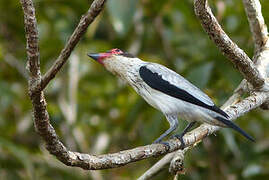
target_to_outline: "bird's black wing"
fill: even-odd
[[[155,72],[152,72],[146,65],[140,67],[139,72],[140,76],[147,85],[154,89],[164,93],[175,98],[177,98],[186,102],[211,110],[222,115],[223,116],[227,118],[229,117],[226,113],[213,104],[213,105],[206,104],[206,103],[198,99],[189,93],[185,90],[178,87],[172,84],[168,81],[162,78],[162,77],[159,73]]]

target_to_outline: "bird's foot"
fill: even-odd
[[[185,147],[185,143],[183,139],[184,134],[176,134],[171,137],[172,138],[176,138],[181,142],[180,149],[182,149],[182,151]]]
[[[170,146],[169,143],[165,142],[161,142],[158,144],[163,144],[164,145],[166,150],[169,151],[170,150]]]
[[[170,146],[168,142],[164,142],[156,140],[152,143],[155,144],[163,144],[164,145],[166,150],[169,151],[170,150]]]

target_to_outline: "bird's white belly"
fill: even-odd
[[[199,121],[203,122],[208,121],[209,123],[212,119],[208,114],[201,110],[201,108],[197,106],[181,100],[170,96],[156,90],[152,89],[147,89],[149,90],[144,90],[139,92],[140,95],[151,105],[165,114],[176,114],[180,115],[180,117],[190,122],[195,121]]]

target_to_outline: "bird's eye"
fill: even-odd
[[[123,52],[119,49],[115,49],[117,48],[113,49],[110,51],[112,54],[121,54]]]
[[[114,53],[119,54],[123,52],[119,49],[114,49]]]

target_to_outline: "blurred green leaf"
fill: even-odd
[[[209,62],[195,67],[191,69],[187,75],[187,77],[191,82],[197,86],[202,89],[206,86],[211,76],[212,69],[214,64],[212,63],[214,62]]]
[[[107,3],[108,13],[109,11],[109,16],[112,22],[112,24],[115,30],[120,36],[124,36],[129,30],[133,24],[134,15],[136,10],[137,0],[109,0]]]
[[[247,166],[244,170],[242,174],[244,178],[249,178],[259,174],[262,172],[262,167],[260,165],[256,164],[251,164]]]
[[[30,156],[30,154],[25,150],[21,147],[20,147],[5,139],[0,137],[0,149],[2,148],[7,150],[12,156],[16,157],[17,160],[23,165],[27,172],[29,180],[30,179],[34,179],[34,170],[32,162]],[[8,153],[7,155],[6,153],[7,157],[5,158],[8,158]],[[4,166],[3,164],[2,166]]]
[[[89,59],[87,52],[103,52],[116,47],[127,50],[136,46],[137,56],[141,59],[166,65],[170,63],[167,59],[174,65],[176,70],[198,87],[205,89],[208,94],[218,104],[224,103],[232,93],[242,79],[242,75],[234,68],[232,63],[225,57],[208,37],[194,13],[192,0],[169,1],[143,0],[108,0],[105,11],[90,26],[72,53],[78,55],[78,74],[70,73],[70,63],[66,63],[44,92],[51,122],[62,141],[69,149],[80,152],[92,152],[98,135],[102,132],[109,135],[110,143],[106,150],[107,154],[147,144],[153,141],[168,128],[169,124],[162,113],[148,105],[132,88],[122,83],[113,75],[105,70],[103,66]],[[27,82],[14,65],[10,65],[4,58],[8,52],[25,68],[27,61],[22,9],[18,0],[0,1],[0,138],[0,179],[28,179],[32,178],[44,180],[55,179],[60,180],[109,179],[113,180],[122,179],[130,180],[135,179],[153,165],[157,159],[152,158],[112,170],[104,170],[93,173],[76,168],[65,166],[43,148],[41,139],[35,132],[33,122],[28,118],[32,107],[28,92]],[[212,136],[186,154],[186,175],[180,178],[188,180],[199,179],[269,179],[269,153],[268,148],[269,130],[269,111],[255,110],[242,116],[238,124],[255,138],[258,143],[250,143],[246,141],[230,129],[220,130],[225,135]],[[35,4],[39,35],[40,57],[41,71],[43,75],[53,64],[84,13],[87,11],[92,1],[56,0],[36,0]],[[252,58],[254,45],[242,2],[230,0],[211,0],[209,3],[220,24],[233,41]],[[73,124],[68,124],[59,105],[59,97],[63,96],[69,105],[69,91],[72,86],[68,79],[73,75],[78,75],[78,88],[75,96],[77,116]],[[269,16],[269,5],[268,0],[261,0],[263,14],[267,25]],[[163,171],[153,179],[172,179],[168,171]],[[179,128],[175,133],[181,132],[188,123],[179,117]],[[30,123],[30,127],[20,131],[25,122]],[[160,24],[156,23],[156,18],[162,20]]]

